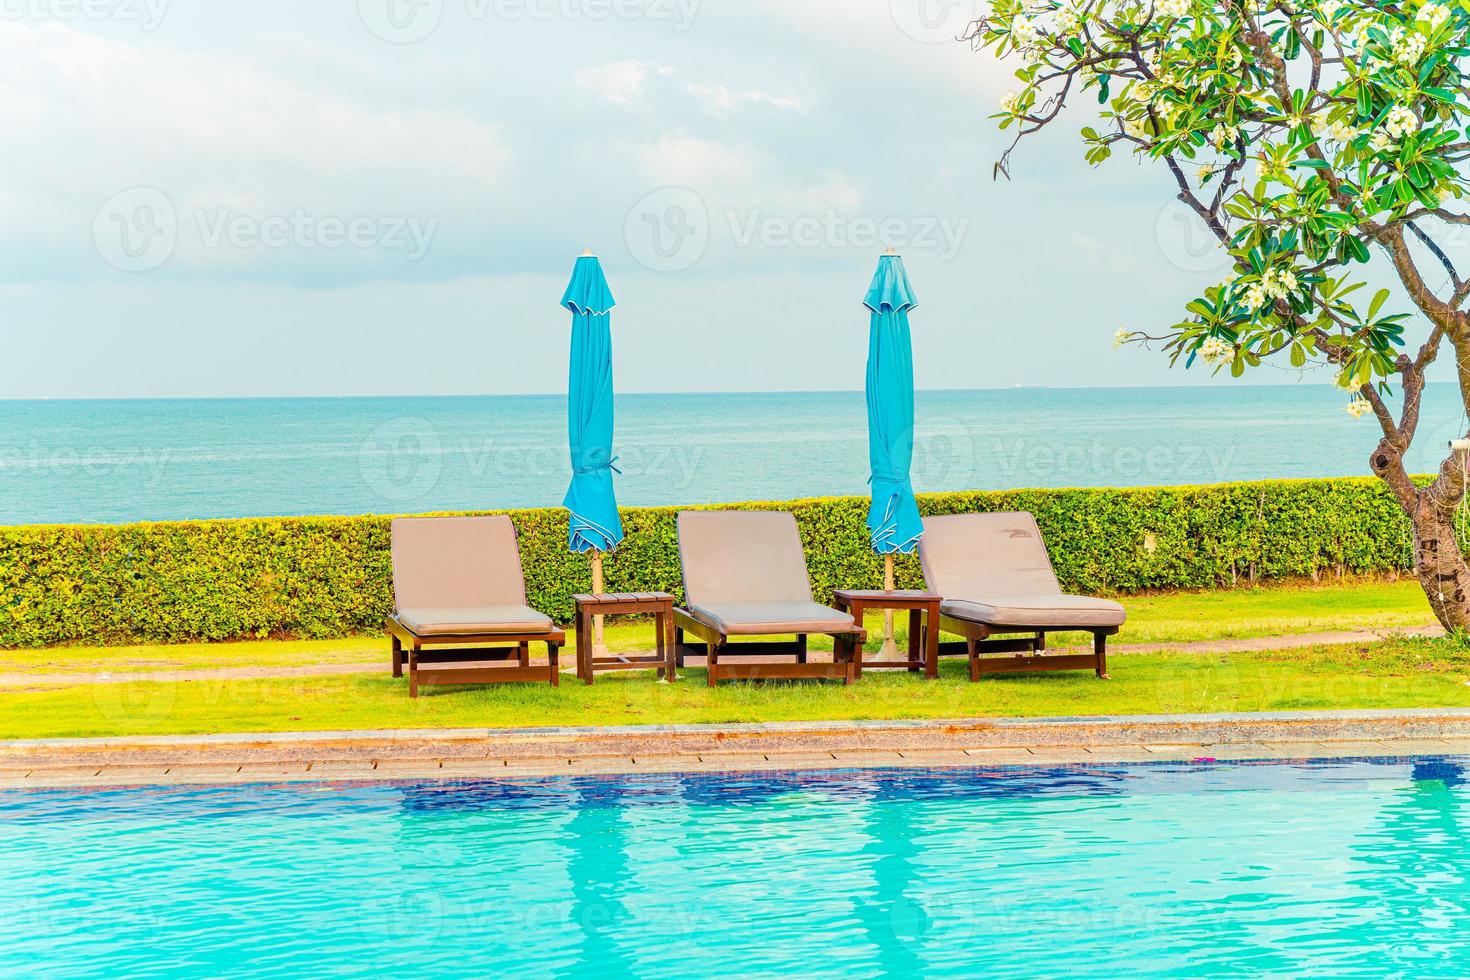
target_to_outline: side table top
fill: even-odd
[[[647,592],[643,593],[613,593],[591,594],[575,594],[572,600],[579,606],[615,605],[629,603],[671,603],[675,600],[671,594],[659,592]]]
[[[942,601],[942,597],[938,594],[916,590],[898,590],[894,591],[839,589],[834,592],[834,597],[838,600],[872,602],[883,601],[894,602],[933,603]]]

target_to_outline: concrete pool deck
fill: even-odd
[[[0,789],[530,777],[553,775],[805,770],[847,768],[958,767],[1210,760],[1279,760],[1375,756],[1470,755],[1470,708],[1155,716],[967,719],[936,721],[828,722],[576,728],[321,732],[0,741]]]

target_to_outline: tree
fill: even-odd
[[[1455,356],[1460,396],[1470,416],[1470,286],[1445,250],[1450,233],[1470,223],[1466,207],[1470,89],[1459,65],[1470,55],[1470,0],[1416,3],[1316,0],[1288,3],[1247,0],[994,0],[961,40],[1019,62],[1020,89],[1006,97],[995,118],[1016,136],[995,167],[1008,177],[1009,157],[1023,139],[1054,123],[1071,101],[1096,95],[1102,124],[1081,129],[1088,163],[1098,165],[1121,150],[1162,163],[1182,201],[1217,239],[1230,260],[1231,274],[1186,305],[1186,318],[1158,333],[1119,330],[1118,343],[1161,344],[1171,361],[1241,375],[1268,362],[1330,367],[1350,394],[1349,412],[1376,417],[1382,435],[1370,458],[1370,469],[1386,483],[1412,524],[1417,572],[1439,621],[1448,628],[1470,628],[1470,571],[1453,530],[1453,513],[1466,494],[1466,455],[1453,450],[1427,486],[1410,479],[1403,460],[1418,428],[1426,371],[1447,344]],[[1367,297],[1367,264],[1375,254],[1385,257],[1407,298],[1400,311],[1387,288]],[[1404,348],[1408,327],[1420,331],[1412,348]]]

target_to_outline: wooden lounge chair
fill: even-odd
[[[679,513],[676,524],[687,608],[674,609],[677,662],[682,668],[686,655],[707,656],[709,686],[713,687],[722,679],[808,678],[839,679],[853,684],[866,633],[852,616],[814,601],[796,521],[791,513],[746,511],[692,511]],[[822,633],[834,638],[833,663],[810,663],[807,656],[807,636]],[[737,658],[776,656],[791,657],[791,663],[736,663]],[[784,636],[795,634],[795,640],[761,640],[732,643],[731,638]],[[703,643],[686,644],[684,635],[687,631]]]
[[[475,684],[506,681],[559,683],[558,652],[566,637],[550,618],[528,607],[515,528],[508,516],[471,517],[395,519],[392,524],[392,564],[396,611],[386,624],[392,639],[392,676],[401,678],[407,649],[410,697],[417,697],[420,685]],[[547,643],[549,665],[531,666],[529,648],[532,641]],[[425,646],[454,649],[425,651]]]
[[[928,588],[942,596],[940,630],[966,638],[962,643],[940,643],[940,656],[968,656],[971,680],[978,680],[982,674],[1019,671],[1090,669],[1106,680],[1106,638],[1117,633],[1127,617],[1123,606],[1109,600],[1063,594],[1033,514],[1021,512],[958,515],[926,518],[919,551]],[[1045,655],[1046,632],[1079,631],[1093,634],[1093,654]]]

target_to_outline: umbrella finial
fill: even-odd
[[[885,255],[892,256],[896,256],[899,254],[896,247],[890,247],[886,250]]]
[[[584,249],[582,253],[582,257],[591,257],[595,255],[594,251],[590,247]]]

